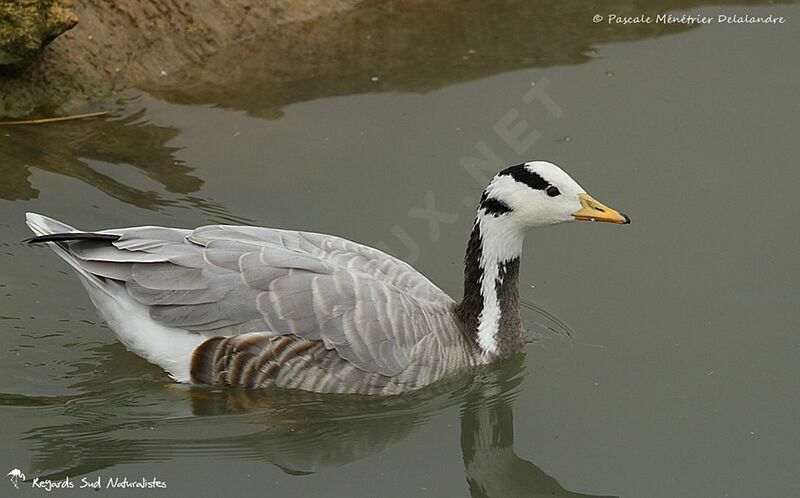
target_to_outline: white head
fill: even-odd
[[[595,200],[574,180],[556,165],[543,161],[532,161],[505,169],[496,175],[484,192],[479,208],[479,216],[492,217],[506,227],[522,229],[579,220],[602,221],[620,223],[630,223],[629,218]]]

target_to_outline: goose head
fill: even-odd
[[[463,331],[480,349],[484,360],[506,357],[522,348],[524,341],[519,310],[518,272],[524,237],[529,228],[582,220],[626,224],[631,222],[628,217],[594,199],[574,180],[556,165],[543,161],[534,161],[510,167],[497,173],[483,193],[465,256],[465,274],[464,297],[455,310]]]
[[[572,221],[592,221],[626,224],[631,222],[627,216],[603,204],[592,197],[573,179],[556,165],[545,161],[533,161],[503,169],[497,174],[483,193],[479,208],[484,216],[493,217],[507,226],[521,229],[544,226]]]

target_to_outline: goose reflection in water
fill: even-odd
[[[186,455],[227,455],[246,460],[267,461],[294,476],[328,471],[377,454],[398,442],[448,407],[460,406],[460,441],[466,481],[472,496],[543,496],[582,497],[596,496],[570,492],[533,463],[518,456],[514,448],[513,405],[524,377],[524,352],[508,360],[407,395],[384,398],[318,394],[285,390],[250,390],[168,385],[166,389],[156,368],[145,367],[146,373],[142,375],[143,362],[124,360],[129,357],[123,348],[115,344],[97,349],[105,358],[103,368],[81,367],[90,379],[74,387],[93,394],[68,397],[31,397],[7,395],[0,397],[0,404],[49,410],[64,405],[62,416],[74,417],[74,423],[33,429],[25,435],[35,455],[27,477],[53,480],[86,475],[108,468],[138,462],[161,462]],[[216,429],[213,435],[198,438],[198,427],[208,428],[210,421]]]

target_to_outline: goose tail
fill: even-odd
[[[63,242],[72,239],[71,235],[80,234],[84,233],[69,225],[49,217],[35,213],[29,212],[26,215],[26,223],[35,236],[24,241],[30,244],[45,243],[60,257],[68,263],[71,267],[77,271],[81,278],[82,282],[91,284],[102,289],[104,285],[101,279],[86,270],[64,246]],[[62,241],[61,245],[58,241]]]
[[[34,244],[45,244],[75,269],[99,313],[127,348],[142,357],[166,370],[178,382],[190,382],[189,368],[193,350],[206,339],[203,335],[159,324],[150,317],[149,309],[131,297],[123,283],[91,273],[86,261],[81,260],[70,252],[70,244],[88,241],[104,241],[109,244],[118,239],[119,235],[101,232],[84,232],[54,219],[34,213],[26,213],[26,222],[36,236],[25,241]]]
[[[56,220],[36,213],[28,212],[26,215],[26,222],[29,227],[37,237],[27,240],[34,242],[36,238],[48,235],[63,233],[79,232],[76,228]]]

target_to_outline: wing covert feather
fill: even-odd
[[[336,237],[319,234],[263,228],[216,225],[201,227],[192,231],[152,227],[104,231],[122,235],[116,242],[82,241],[70,243],[69,250],[92,272],[124,281],[131,297],[150,308],[151,317],[162,324],[197,331],[228,335],[261,330],[281,335],[292,335],[309,340],[318,340],[360,369],[389,376],[397,375],[409,366],[415,347],[439,327],[451,325],[446,317],[453,301],[437,287],[407,264],[378,250]]]

